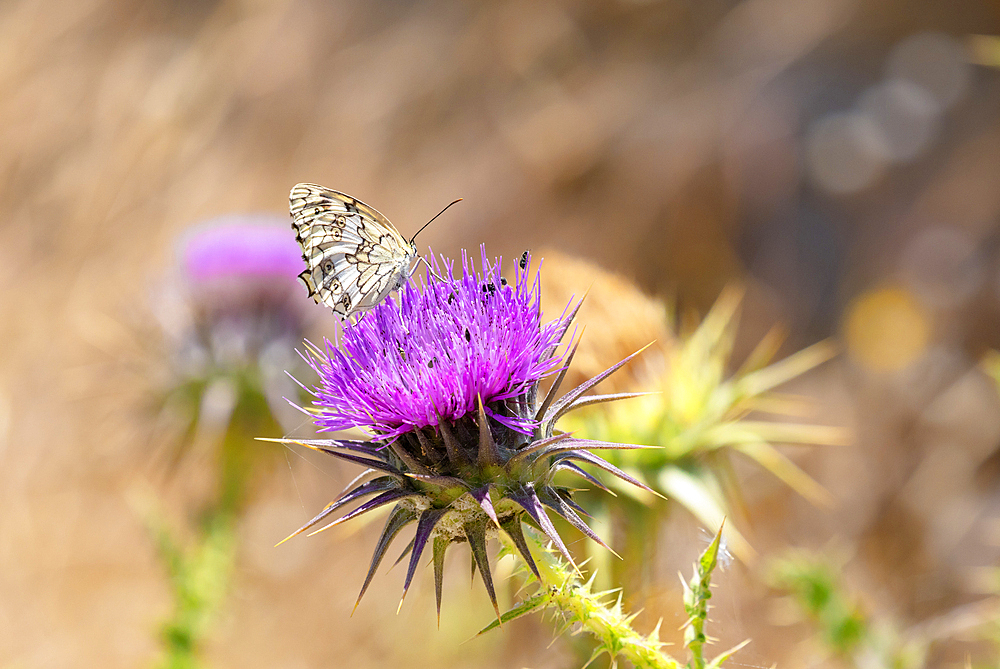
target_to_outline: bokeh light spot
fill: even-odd
[[[908,80],[925,89],[943,109],[951,107],[965,95],[971,78],[966,52],[960,42],[943,33],[923,32],[912,36],[901,42],[894,48],[887,65],[888,78]]]
[[[805,159],[812,181],[821,189],[833,194],[850,194],[869,188],[884,172],[886,151],[884,138],[876,125],[866,115],[856,112],[832,113],[810,125],[806,139]]]
[[[847,312],[845,332],[848,350],[852,358],[863,366],[875,371],[895,371],[903,369],[920,358],[927,348],[930,332],[929,318],[925,308],[907,291],[898,287],[883,287],[864,293],[850,305]]]
[[[867,90],[859,102],[859,108],[878,128],[884,139],[885,159],[892,161],[907,162],[917,157],[929,144],[936,133],[939,108],[936,102],[925,89],[907,80],[893,79]]]

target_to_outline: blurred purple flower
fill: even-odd
[[[212,351],[212,358],[238,364],[250,362],[270,343],[277,340],[296,342],[301,340],[311,305],[298,297],[301,289],[296,278],[303,266],[301,253],[286,217],[267,214],[245,214],[219,217],[197,226],[182,239],[178,249],[180,282],[179,291],[188,317],[180,329],[182,338],[195,340]]]
[[[315,403],[320,412],[316,422],[324,432],[367,426],[385,440],[422,427],[436,426],[440,418],[454,421],[477,410],[478,397],[488,407],[501,402],[498,412],[487,408],[488,416],[521,433],[529,434],[533,420],[502,409],[502,403],[524,394],[527,389],[558,368],[559,358],[545,354],[555,350],[564,329],[562,319],[541,325],[540,278],[520,269],[512,286],[500,276],[499,263],[491,265],[483,250],[479,273],[464,253],[461,278],[455,278],[453,264],[447,267],[447,282],[429,282],[423,292],[408,284],[400,293],[400,306],[390,303],[374,311],[355,325],[346,324],[341,349],[325,340],[325,354],[306,357],[320,378]]]
[[[154,301],[157,313],[170,347],[171,385],[180,389],[191,385],[195,404],[203,401],[201,388],[215,388],[219,397],[235,397],[234,392],[221,393],[218,388],[242,388],[264,393],[275,416],[294,413],[281,398],[296,391],[284,371],[295,367],[294,347],[305,335],[310,319],[320,311],[304,297],[304,293],[296,278],[304,266],[300,251],[287,216],[260,213],[222,216],[194,226],[177,241],[176,266]],[[226,415],[235,399],[218,413]]]
[[[269,279],[284,277],[294,279],[302,269],[301,250],[290,231],[286,217],[263,214],[251,215],[230,215],[211,220],[189,235],[183,249],[183,266],[186,276],[194,282],[205,282],[227,278],[243,279],[254,277]]]

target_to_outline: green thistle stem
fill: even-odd
[[[720,527],[720,533],[695,565],[695,573],[689,583],[681,580],[684,591],[684,602],[685,610],[689,617],[685,631],[684,640],[692,655],[690,666],[694,669],[705,669],[706,663],[703,654],[703,648],[707,640],[704,628],[708,615],[708,602],[712,595],[710,579],[716,565],[719,539],[721,532]]]
[[[691,661],[684,665],[662,651],[663,644],[659,639],[659,623],[649,635],[643,635],[634,630],[631,624],[637,614],[627,615],[622,610],[620,590],[600,592],[593,592],[594,577],[584,583],[578,569],[568,563],[546,543],[544,537],[528,527],[524,535],[533,548],[531,552],[540,578],[540,590],[482,630],[481,634],[533,611],[549,608],[556,611],[564,623],[563,631],[575,625],[595,637],[598,643],[587,664],[605,653],[611,658],[613,667],[617,657],[623,657],[638,669],[719,669],[725,661],[749,641],[744,642],[708,661],[703,656],[704,645],[709,641],[704,630],[709,608],[708,600],[712,597],[710,580],[717,563],[721,540],[721,530],[695,563],[694,577],[688,582],[684,582],[684,604],[689,617],[685,633],[685,645],[691,653]],[[509,538],[502,534],[508,553],[519,555],[517,548]],[[529,580],[535,578],[526,568]],[[610,597],[616,592],[620,594],[615,598]]]
[[[164,654],[156,666],[160,669],[198,669],[203,666],[202,650],[210,635],[213,623],[222,609],[233,577],[238,547],[237,522],[248,500],[250,484],[257,458],[248,446],[250,435],[277,428],[257,379],[245,376],[236,379],[238,393],[227,411],[223,411],[214,426],[222,433],[217,445],[216,498],[198,514],[200,518],[190,541],[181,541],[176,530],[169,526],[155,501],[147,512],[147,524],[156,542],[159,555],[167,568],[174,601],[173,612],[160,628]],[[199,415],[193,422],[192,434],[198,432]]]
[[[177,545],[165,527],[160,528],[156,537],[161,555],[167,563],[175,599],[175,609],[169,621],[162,625],[161,636],[165,649],[165,656],[157,666],[163,669],[196,669],[201,666],[200,653],[212,621],[220,608],[228,588],[234,566],[236,543],[233,518],[224,514],[216,514],[208,520],[197,545],[186,549]]]
[[[540,534],[527,527],[525,535],[531,546],[541,580],[539,592],[502,617],[504,623],[539,608],[552,608],[561,615],[566,627],[576,624],[597,639],[598,643],[590,661],[605,653],[613,658],[622,656],[638,669],[680,669],[683,665],[664,653],[658,637],[659,626],[648,636],[639,633],[630,626],[636,615],[627,615],[622,611],[621,597],[611,598],[614,592],[596,592],[592,590],[593,579],[585,583],[580,577],[580,573],[549,548]],[[516,555],[516,547],[505,537],[508,550]],[[496,622],[483,631],[497,627]]]

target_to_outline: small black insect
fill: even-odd
[[[501,278],[501,284],[502,286],[506,286],[507,285],[507,281],[506,278],[502,277]]]
[[[470,331],[466,328],[464,332],[464,335],[467,342],[471,342],[471,336]]]
[[[523,271],[527,265],[528,256],[528,252],[529,251],[525,250],[522,255],[519,264],[520,267]]]

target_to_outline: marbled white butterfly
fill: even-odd
[[[298,277],[317,303],[325,304],[344,319],[371,310],[391,292],[403,286],[423,259],[419,257],[413,238],[406,240],[380,212],[353,197],[315,184],[301,183],[293,187],[290,194],[290,211],[297,240],[302,249],[307,268]]]

